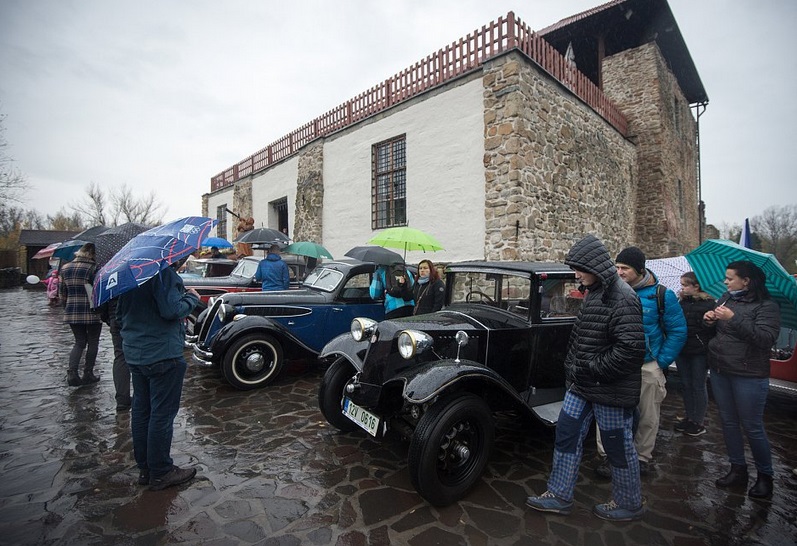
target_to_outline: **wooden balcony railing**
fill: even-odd
[[[566,61],[564,57],[546,41],[528,28],[513,12],[477,30],[376,85],[350,100],[311,121],[215,176],[211,180],[211,191],[217,190],[292,156],[308,143],[339,130],[478,68],[486,61],[512,49],[519,50],[591,107],[622,134],[626,135],[627,125],[625,117],[592,81]]]

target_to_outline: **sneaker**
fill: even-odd
[[[156,491],[164,489],[168,487],[181,484],[191,480],[196,474],[196,468],[190,468],[182,469],[173,465],[171,471],[159,478],[151,478],[150,483],[150,490]]]
[[[686,428],[683,432],[689,436],[696,437],[706,433],[706,430],[704,426],[699,425],[695,423],[690,422]]]
[[[561,499],[551,492],[547,491],[538,497],[532,496],[527,497],[526,501],[526,505],[538,511],[563,515],[567,515],[571,513],[573,505],[573,501],[568,502]]]
[[[611,479],[612,475],[610,466],[608,458],[604,457],[599,465],[595,467],[594,471],[595,471],[596,475],[602,478],[607,479]]]
[[[593,514],[602,519],[609,521],[614,521],[619,522],[640,520],[643,516],[645,511],[644,503],[636,509],[631,509],[621,508],[613,499],[608,502],[603,504],[598,504],[593,507]]]
[[[141,469],[139,473],[137,484],[142,486],[147,485],[150,483],[150,477],[149,470],[147,469]]]
[[[679,432],[684,432],[687,427],[689,426],[690,422],[688,419],[679,419],[673,427],[674,431]]]

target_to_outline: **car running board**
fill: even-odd
[[[557,423],[559,414],[561,409],[565,393],[565,388],[548,388],[544,389],[530,389],[522,394],[523,398],[536,417],[546,424],[553,425]]]

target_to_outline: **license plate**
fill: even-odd
[[[355,404],[349,399],[344,397],[343,404],[343,414],[374,437],[376,437],[380,420],[380,418]]]

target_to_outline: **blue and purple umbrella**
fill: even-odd
[[[92,299],[95,307],[139,286],[173,263],[185,257],[201,247],[202,241],[208,237],[208,233],[215,227],[217,220],[204,217],[187,217],[150,229],[135,236],[96,273]]]

